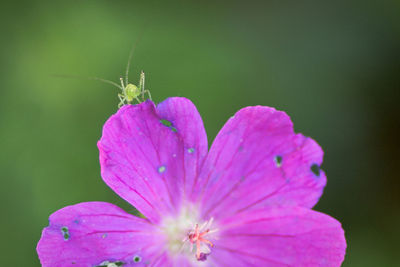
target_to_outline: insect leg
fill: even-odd
[[[145,84],[145,75],[143,71],[142,70],[140,74],[139,87],[142,97],[143,102],[144,100]]]
[[[118,99],[119,97],[120,103],[118,104],[118,108],[119,108],[123,105],[125,104],[126,98],[125,99],[124,95],[120,94],[118,94]]]
[[[120,77],[121,86],[124,97],[126,94],[126,92],[124,82],[122,77]]]
[[[137,103],[141,103],[140,99],[137,97],[134,98],[139,102]]]
[[[143,94],[146,93],[148,94],[150,100],[152,100],[151,94],[149,90],[145,90],[144,89]]]

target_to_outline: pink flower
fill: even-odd
[[[58,210],[50,216],[50,225],[44,229],[37,249],[42,266],[109,266],[174,266],[178,267],[201,266],[217,267],[266,266],[340,266],[344,258],[346,246],[343,230],[339,222],[327,215],[311,210],[320,197],[326,182],[326,175],[319,167],[322,162],[323,152],[315,141],[300,134],[295,134],[289,117],[283,112],[267,107],[247,107],[239,111],[225,124],[208,151],[207,138],[200,115],[190,100],[183,98],[169,98],[156,106],[150,101],[135,105],[125,105],[105,123],[102,136],[98,144],[100,152],[101,174],[104,180],[116,193],[138,209],[146,219],[136,217],[109,203],[97,202],[81,203]]]

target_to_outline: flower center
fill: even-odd
[[[196,213],[184,211],[177,217],[170,217],[164,220],[162,224],[162,227],[166,237],[167,245],[168,249],[172,255],[187,255],[191,260],[198,261],[205,261],[211,253],[211,248],[214,247],[213,241],[217,238],[216,232],[218,231],[213,225],[213,219],[205,221],[200,219],[199,218]]]

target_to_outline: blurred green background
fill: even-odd
[[[202,116],[211,142],[228,117],[242,107],[252,105],[269,105],[285,111],[293,118],[296,130],[316,139],[325,150],[324,168],[328,175],[328,185],[316,209],[329,214],[341,221],[346,232],[348,248],[344,266],[400,266],[399,252],[400,228],[400,176],[397,169],[400,165],[400,92],[400,1],[390,1],[224,1],[86,1],[3,1],[0,13],[1,40],[0,45],[0,205],[1,261],[3,266],[39,266],[35,247],[51,213],[64,206],[80,202],[97,200],[115,203],[129,211],[134,211],[101,181],[96,143],[100,137],[102,126],[106,119],[118,109],[117,89],[95,81],[54,78],[50,74],[70,74],[100,77],[116,81],[123,73],[131,46],[141,35],[132,63],[130,80],[136,82],[141,68],[146,72],[147,85],[157,103],[169,96],[186,96],[196,104]]]

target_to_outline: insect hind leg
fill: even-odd
[[[145,85],[145,73],[142,71],[141,70],[139,81],[139,88],[141,95],[143,101],[144,101]]]
[[[119,97],[120,103],[118,104],[118,108],[119,108],[125,104],[126,101],[127,103],[127,100],[125,96],[121,94],[118,94],[118,99]]]
[[[152,98],[151,94],[149,90],[143,90],[143,96],[144,98],[144,93],[147,93],[150,100],[152,100]]]

